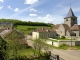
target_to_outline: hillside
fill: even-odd
[[[27,26],[21,25],[17,25],[17,27],[15,29],[24,33],[25,34],[30,34],[32,30],[33,31],[35,29],[45,27],[47,26]],[[52,27],[47,27],[50,28]]]
[[[2,18],[1,20],[0,18],[0,22],[11,22],[15,25],[14,26],[20,25],[33,26],[48,26],[49,27],[54,26],[54,24],[41,22],[35,22],[27,21],[23,21],[15,19],[6,19]]]

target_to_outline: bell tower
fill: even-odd
[[[77,24],[77,18],[74,14],[71,8],[70,8],[68,13],[66,17],[64,19],[64,24],[66,24],[70,27],[71,27],[75,24]]]

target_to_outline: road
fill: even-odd
[[[61,50],[54,49],[50,50],[51,52],[51,53],[59,55],[60,57],[66,60],[80,60],[80,50]]]
[[[48,50],[52,52],[51,53],[58,55],[62,58],[66,60],[80,60],[80,50],[60,50],[52,48],[53,49]],[[30,40],[27,40],[27,41],[30,46],[34,46],[33,45],[32,43],[34,43]]]

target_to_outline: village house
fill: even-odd
[[[0,22],[0,29],[13,29],[13,25],[14,26],[12,22]]]
[[[39,28],[35,30],[32,32],[32,39],[41,38],[56,38],[57,36],[56,32],[53,30],[49,28]]]
[[[13,31],[13,23],[9,22],[0,22],[0,36],[3,37],[7,35],[8,34]]]

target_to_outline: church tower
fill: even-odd
[[[64,19],[64,24],[66,24],[70,27],[71,27],[75,24],[77,24],[77,18],[74,14],[71,8],[70,8],[68,13],[66,17]]]

